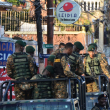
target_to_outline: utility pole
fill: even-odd
[[[42,45],[43,44],[42,39],[42,30],[41,19],[42,21],[41,16],[41,9],[40,0],[35,0],[34,4],[35,6],[35,11],[36,23],[37,31],[37,35],[38,49],[38,55],[39,69],[39,70],[41,74],[44,68],[44,59],[40,58],[39,59],[39,54],[43,54],[43,50]]]
[[[53,30],[54,32],[53,27],[53,13],[54,15],[53,10],[53,0],[47,0],[47,44],[53,44]],[[47,49],[47,53],[50,54],[53,50],[54,49]]]

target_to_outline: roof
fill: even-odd
[[[12,6],[12,4],[8,2],[6,2],[0,1],[0,7],[2,7],[11,8]]]

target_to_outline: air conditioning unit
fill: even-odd
[[[0,24],[0,38],[3,37],[4,37],[4,26],[1,26]]]

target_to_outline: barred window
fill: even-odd
[[[92,10],[94,10],[94,3],[92,1]]]
[[[90,10],[90,2],[88,2],[88,10]]]
[[[84,2],[84,11],[86,11],[86,2]]]
[[[97,2],[95,2],[95,10],[97,10]]]
[[[99,3],[99,10],[100,8],[100,1]]]

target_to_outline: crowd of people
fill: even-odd
[[[48,59],[48,63],[46,68],[43,70],[42,74],[36,74],[38,69],[35,62],[35,59],[33,58],[35,49],[31,46],[27,46],[26,48],[26,52],[24,52],[24,49],[26,45],[26,43],[21,40],[17,40],[15,44],[15,53],[8,57],[7,63],[6,68],[7,66],[7,75],[14,80],[19,81],[28,80],[45,79],[56,78],[75,77],[80,79],[80,76],[94,76],[94,77],[98,75],[105,74],[108,78],[110,81],[110,75],[108,69],[108,63],[105,54],[101,53],[97,51],[97,46],[95,43],[91,43],[88,47],[88,52],[83,59],[79,52],[84,49],[84,47],[81,42],[69,43],[63,44],[65,43],[60,43],[59,48],[51,53]],[[15,83],[14,88],[16,100],[36,99],[42,99],[55,97],[53,98],[67,98],[67,87],[66,81],[55,81],[54,84],[50,82],[40,82],[32,83],[22,82],[18,84]],[[98,89],[96,81],[92,80],[89,80],[88,84],[87,82],[87,92],[97,92],[100,90]],[[99,98],[99,102],[100,100],[102,98]],[[95,110],[97,109],[92,109]]]

